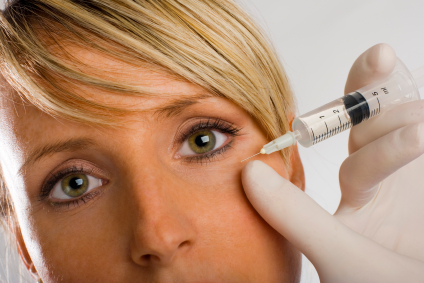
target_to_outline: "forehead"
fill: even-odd
[[[137,86],[146,86],[153,89],[157,93],[163,94],[163,96],[143,97],[106,92],[86,85],[72,85],[72,90],[87,99],[120,108],[139,110],[135,116],[127,119],[142,121],[140,120],[152,119],[152,112],[177,99],[184,98],[188,101],[200,98],[217,99],[198,86],[161,71],[151,65],[137,66],[126,63],[92,50],[88,50],[76,45],[67,45],[58,54],[66,57],[69,63],[82,62],[76,65],[80,70],[102,78],[115,80]],[[59,118],[54,118],[30,104],[22,102],[16,93],[7,89],[7,85],[3,83],[3,90],[0,96],[0,114],[1,124],[0,129],[3,143],[15,144],[24,153],[33,147],[33,143],[41,143],[52,139],[51,132],[58,138],[61,134],[65,136],[72,129],[73,134],[83,134],[89,128],[80,124]],[[127,127],[131,124],[122,121]],[[8,146],[3,148],[12,148]]]
[[[205,92],[201,87],[190,83],[182,78],[168,72],[156,65],[145,62],[140,59],[132,64],[103,53],[99,50],[85,47],[73,42],[66,43],[60,45],[56,44],[49,46],[50,52],[57,56],[66,63],[80,71],[97,78],[143,88],[161,95],[154,100],[149,99],[145,96],[137,102],[142,102],[144,110],[151,107],[151,103],[164,103],[167,98],[178,95],[191,95],[195,92]],[[135,101],[133,96],[125,95],[121,93],[111,93],[104,90],[99,92],[92,87],[85,86],[77,83],[76,85],[71,85],[70,88],[76,88],[85,98],[111,104],[119,107],[120,103],[127,107],[131,107]],[[63,82],[66,86],[68,82]],[[129,103],[125,105],[125,101]]]

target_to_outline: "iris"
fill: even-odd
[[[80,196],[86,192],[88,188],[89,184],[89,182],[87,176],[83,174],[72,174],[63,179],[61,183],[61,187],[64,193],[69,196],[72,197],[76,197]]]
[[[214,148],[216,144],[216,138],[214,134],[211,130],[205,130],[197,132],[196,133],[189,137],[188,142],[190,149],[194,151],[196,154],[200,154],[208,152],[214,149]]]

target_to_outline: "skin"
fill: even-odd
[[[97,101],[140,110],[137,114],[122,119],[123,127],[118,129],[94,127],[60,118],[53,118],[31,105],[23,105],[10,93],[3,92],[0,102],[0,158],[4,176],[14,204],[19,226],[15,231],[19,250],[23,261],[36,278],[40,277],[47,282],[298,282],[300,272],[300,254],[288,241],[265,222],[253,208],[246,197],[241,182],[241,172],[246,163],[239,162],[258,151],[268,140],[259,126],[244,110],[225,99],[211,96],[200,100],[172,117],[152,115],[154,107],[162,107],[174,99],[208,94],[203,88],[146,68],[136,68],[89,51],[72,47],[72,54],[82,61],[122,81],[145,85],[170,97],[146,98],[107,93],[81,86],[76,87],[81,95]],[[233,137],[227,134],[223,146],[231,142],[231,148],[209,160],[191,162],[179,152],[182,145],[174,140],[177,135],[199,121],[199,117],[220,119],[241,129],[238,136]],[[41,186],[50,174],[74,165],[83,166],[93,177],[103,180],[103,185],[93,189],[98,194],[91,199],[76,205],[54,206],[51,199],[39,200]],[[89,138],[96,143],[84,149],[51,154],[30,165],[21,176],[18,171],[31,151],[46,144],[80,137]],[[256,157],[277,171],[279,175],[304,189],[303,169],[295,147],[293,147],[293,173],[289,173],[280,155],[274,154]]]

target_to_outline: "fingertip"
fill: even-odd
[[[371,47],[360,55],[356,60],[350,69],[345,87],[345,94],[349,93],[376,81],[388,76],[393,71],[396,64],[397,58],[393,49],[389,44],[381,43]]]
[[[389,45],[385,43],[381,43],[373,46],[366,51],[365,61],[369,71],[371,74],[380,75],[387,75],[391,73],[395,66],[396,62],[396,54],[393,48]]]
[[[272,175],[274,171],[270,166],[263,162],[259,160],[255,160],[251,161],[243,168],[242,173],[242,177],[243,185],[248,184],[254,184],[258,185],[258,180],[259,180],[263,179],[265,175],[266,176]]]
[[[243,167],[242,174],[242,179],[245,180],[246,180],[252,176],[256,170],[255,171],[255,167],[259,166],[257,163],[262,161],[255,160],[248,162],[244,168]]]
[[[246,166],[243,169],[243,173],[252,171],[254,167],[259,166],[258,163],[262,163],[261,161],[257,160],[253,160],[249,162],[248,162]]]
[[[243,175],[256,176],[261,176],[265,174],[269,174],[273,172],[275,172],[273,168],[267,164],[262,161],[258,160],[252,160],[254,161],[250,161],[243,169]]]
[[[253,160],[253,161],[248,162],[246,166],[243,168],[242,173],[242,183],[245,190],[250,188],[255,179],[257,179],[256,176],[258,170],[256,169],[261,166],[260,165],[261,161],[257,160]]]

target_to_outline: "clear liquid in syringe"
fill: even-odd
[[[384,80],[380,81],[376,84],[372,84],[357,91],[348,94],[341,98],[335,100],[312,111],[296,118],[293,122],[293,131],[299,131],[301,137],[297,141],[306,147],[311,146],[352,127],[364,121],[377,115],[383,110],[389,109],[397,105],[412,99],[413,90],[413,86],[408,75],[397,71]],[[399,93],[407,93],[411,95],[399,96]]]

